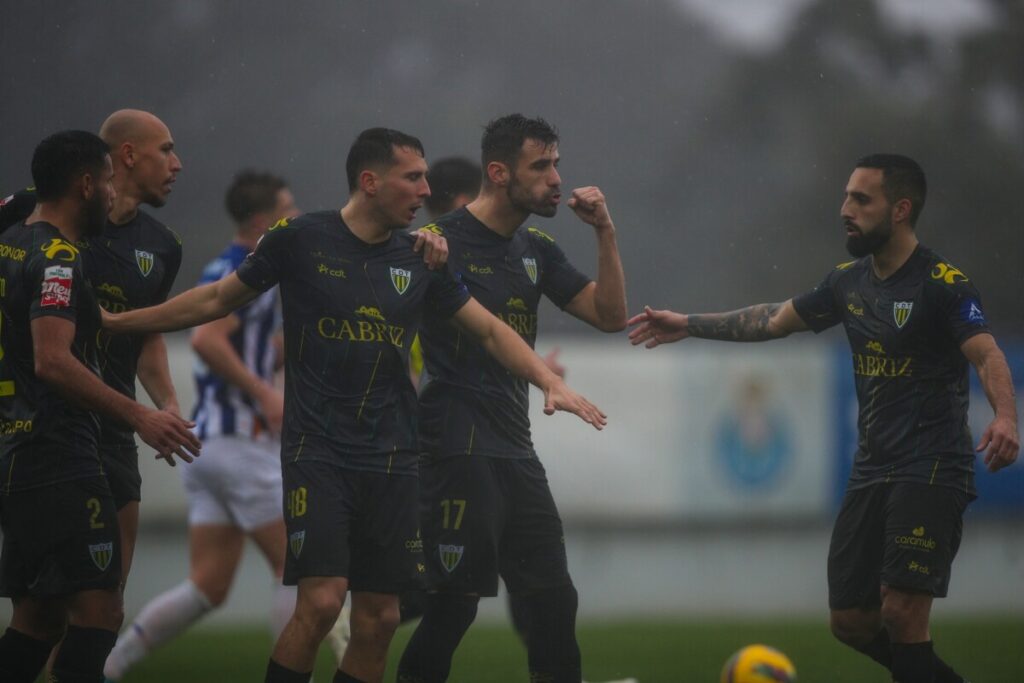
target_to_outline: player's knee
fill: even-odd
[[[300,593],[300,598],[297,602],[294,614],[294,618],[307,624],[318,632],[327,633],[336,621],[343,605],[344,595],[328,590],[321,590],[304,595]]]
[[[913,596],[894,591],[890,591],[885,595],[881,609],[881,618],[886,628],[898,639],[907,632],[917,630],[922,621],[927,622],[927,615],[922,616],[920,601]]]
[[[385,639],[389,641],[400,624],[400,610],[397,601],[384,601],[368,605],[360,605],[357,609],[354,605],[351,617],[351,625],[354,638],[363,637],[375,640]]]

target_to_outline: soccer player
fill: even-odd
[[[421,478],[421,519],[430,588],[426,611],[401,660],[397,679],[403,683],[437,683],[447,679],[454,651],[475,617],[480,596],[496,596],[499,574],[523,613],[531,680],[580,682],[582,665],[574,628],[578,597],[568,572],[562,525],[544,471],[531,442],[528,413],[528,386],[492,361],[481,347],[445,321],[430,315],[421,333],[429,381],[420,396]],[[624,330],[626,319],[624,278],[612,221],[602,193],[596,186],[574,190],[568,204],[580,219],[593,227],[598,244],[598,277],[594,282],[574,268],[550,235],[523,224],[533,214],[553,218],[562,197],[557,132],[545,121],[516,114],[490,121],[482,138],[483,181],[480,195],[468,205],[435,221],[434,227],[449,240],[449,265],[485,307],[510,325],[532,347],[536,337],[538,304],[542,294],[572,315],[605,332]]]
[[[294,611],[295,587],[281,585],[286,545],[279,452],[283,412],[283,393],[272,383],[279,355],[275,339],[281,325],[276,287],[261,294],[253,302],[218,320],[201,325],[193,331],[192,345],[199,357],[195,372],[198,401],[193,414],[205,456],[181,471],[189,502],[189,542],[190,572],[187,580],[151,600],[120,637],[103,670],[108,679],[116,681],[156,647],[175,637],[225,600],[240,560],[246,535],[256,543],[276,577],[272,607],[272,631],[275,639]],[[267,173],[242,171],[234,179],[226,193],[225,205],[236,226],[233,242],[204,269],[200,284],[215,282],[235,271],[269,228],[282,218],[292,218],[300,214],[286,181]]]
[[[11,225],[0,238],[0,468],[4,472],[0,492],[0,521],[4,545],[0,558],[0,594],[12,598],[15,610],[9,627],[0,639],[0,667],[5,683],[33,682],[55,643],[64,638],[51,670],[55,681],[101,681],[103,661],[114,643],[123,615],[120,589],[122,548],[114,499],[98,451],[100,432],[95,413],[122,421],[161,453],[174,453],[188,462],[199,450],[199,442],[189,430],[191,424],[175,414],[146,408],[106,385],[99,377],[97,349],[100,315],[96,300],[83,275],[80,240],[100,233],[116,194],[111,182],[113,170],[106,142],[89,132],[68,131],[45,138],[35,150],[31,167],[38,203],[31,219]]]
[[[847,184],[841,211],[849,253],[857,259],[837,266],[815,290],[781,303],[756,305],[729,313],[688,315],[649,308],[631,319],[630,341],[651,348],[690,337],[735,341],[764,341],[811,329],[816,333],[842,322],[849,341],[859,403],[859,442],[853,469],[832,536],[828,564],[831,629],[838,639],[885,666],[899,683],[959,683],[964,680],[934,653],[928,624],[933,599],[947,594],[952,562],[960,544],[963,512],[974,496],[974,453],[967,423],[969,363],[975,367],[995,414],[976,447],[992,472],[1014,463],[1020,449],[1010,370],[989,329],[977,290],[966,274],[917,240],[916,225],[926,199],[926,178],[918,163],[902,155],[878,154],[859,159]]]
[[[158,208],[165,204],[182,165],[174,149],[174,141],[166,125],[152,113],[129,109],[113,112],[102,124],[99,135],[110,147],[116,195],[102,233],[86,238],[80,245],[82,266],[100,306],[114,313],[165,301],[181,264],[182,250],[179,238],[160,222],[139,208],[143,203]],[[137,377],[158,409],[181,414],[168,366],[165,342],[160,334],[134,335],[115,338],[101,332],[98,341],[99,367],[106,383],[134,401]],[[123,421],[101,415],[100,455],[117,509],[121,539],[122,583],[126,582],[133,558],[137,534],[141,485],[137,448],[133,433]],[[0,232],[9,223],[27,217],[36,205],[35,191],[31,188],[8,197],[0,209]],[[162,452],[158,455],[174,466],[172,454]]]
[[[345,161],[351,199],[342,209],[305,215],[272,228],[238,270],[217,282],[193,289],[159,306],[109,317],[106,323],[113,332],[180,329],[224,316],[280,282],[284,320],[286,362],[285,415],[281,454],[289,541],[284,583],[298,585],[297,609],[276,643],[266,676],[267,683],[308,681],[318,645],[335,621],[350,587],[352,591],[352,640],[334,681],[381,681],[389,642],[398,623],[398,594],[413,585],[423,559],[417,538],[416,399],[408,374],[408,346],[426,309],[453,320],[516,373],[545,390],[545,411],[568,410],[600,429],[606,420],[594,406],[567,388],[510,328],[485,311],[446,270],[430,271],[409,246],[422,237],[403,233],[429,193],[422,145],[416,138],[390,129],[374,128],[359,134]]]

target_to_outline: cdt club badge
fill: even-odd
[[[135,258],[141,274],[146,278],[152,270],[154,263],[154,253],[135,249]]]
[[[91,544],[87,546],[92,560],[100,571],[105,571],[108,567],[113,556],[113,542],[105,542],[107,543]]]
[[[403,295],[408,288],[411,281],[412,272],[411,271],[398,268],[390,267],[390,275],[392,283],[399,295]]]
[[[522,261],[526,272],[533,285],[537,283],[538,272],[536,259],[533,258],[523,257]]]
[[[305,535],[305,530],[297,531],[291,534],[289,538],[290,549],[294,557],[297,559],[300,555],[303,548]]]
[[[441,562],[447,572],[452,573],[461,561],[464,553],[464,546],[458,545],[439,544],[438,548]]]
[[[894,320],[898,329],[902,329],[909,319],[913,306],[913,301],[896,301],[893,305]]]

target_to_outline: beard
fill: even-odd
[[[893,228],[891,220],[886,219],[873,227],[870,231],[865,233],[855,226],[848,224],[856,230],[855,234],[848,235],[845,248],[852,257],[859,258],[875,253],[887,244],[893,233]]]
[[[507,191],[511,205],[518,210],[524,212],[548,218],[556,216],[558,204],[552,204],[549,200],[550,195],[545,195],[545,197],[539,200],[534,199],[529,195],[518,181],[513,173]]]
[[[109,201],[106,195],[101,195],[97,191],[84,207],[83,236],[89,237],[99,235],[103,230],[107,222],[108,208]]]

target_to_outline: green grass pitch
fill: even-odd
[[[633,676],[643,683],[717,683],[721,665],[733,651],[746,644],[762,642],[781,649],[795,662],[801,683],[889,683],[885,670],[833,641],[823,621],[750,622],[650,620],[581,623],[578,629],[586,680],[597,681]],[[269,634],[259,627],[239,628],[199,628],[153,654],[124,679],[123,683],[152,683],[261,681],[270,646]],[[939,654],[971,680],[992,683],[1018,683],[1024,680],[1024,617],[946,619],[935,624],[933,632]],[[457,654],[449,681],[480,683],[526,682],[525,652],[512,630],[504,625],[478,624],[471,629]],[[413,628],[402,627],[392,645],[386,681],[393,681],[398,658]],[[330,683],[333,669],[331,656],[323,647],[314,676],[317,683]]]

